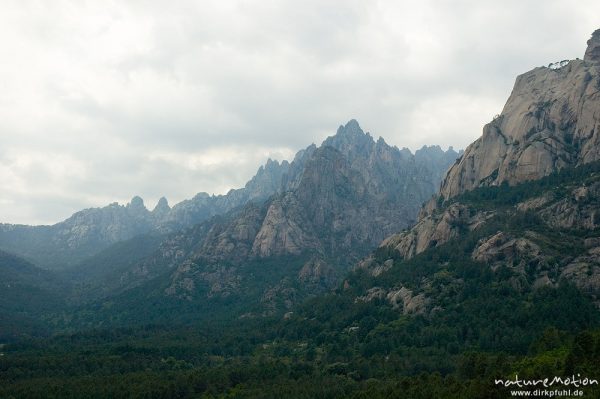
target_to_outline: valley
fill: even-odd
[[[599,379],[600,352],[600,55],[600,30],[595,31],[583,58],[536,69],[519,76],[502,112],[483,128],[482,136],[461,152],[432,146],[413,152],[392,146],[366,132],[352,119],[321,143],[299,151],[291,162],[268,161],[244,187],[219,197],[201,193],[172,207],[162,200],[152,212],[146,209],[141,198],[135,196],[129,204],[84,210],[53,226],[0,225],[0,349],[0,397],[144,397],[453,398],[507,398],[512,390],[495,382],[514,378],[539,379],[556,376]],[[598,383],[582,387],[587,398],[600,396]]]

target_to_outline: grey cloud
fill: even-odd
[[[589,34],[596,28],[600,4],[589,0],[574,3],[566,0],[485,2],[464,0],[442,2],[309,0],[301,3],[288,1],[177,1],[167,5],[162,1],[52,4],[26,1],[9,3],[0,17],[0,42],[6,54],[0,67],[0,159],[0,221],[53,223],[86,206],[101,206],[116,200],[123,202],[138,193],[150,204],[164,194],[173,203],[201,191],[220,192],[242,185],[269,156],[282,157],[334,133],[338,125],[356,117],[364,129],[394,145],[416,149],[427,143],[462,148],[480,135],[483,124],[500,112],[518,73],[562,59],[582,57]]]

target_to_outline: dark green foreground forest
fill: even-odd
[[[49,338],[23,338],[7,343],[0,350],[0,398],[190,398],[194,397],[409,398],[510,398],[510,389],[494,385],[496,378],[544,379],[558,376],[600,379],[600,314],[592,296],[564,280],[555,286],[537,287],[533,285],[540,270],[554,276],[566,262],[584,251],[584,239],[600,236],[599,230],[549,229],[536,213],[515,211],[514,204],[549,191],[556,196],[568,195],[571,186],[598,181],[599,164],[591,164],[519,186],[479,189],[454,199],[474,209],[495,209],[496,214],[479,229],[463,232],[459,238],[404,261],[395,252],[379,248],[373,257],[380,262],[393,258],[393,267],[376,277],[361,268],[351,273],[336,291],[310,299],[284,315],[189,325],[167,323],[125,328],[107,328],[59,334]],[[510,265],[493,268],[470,257],[478,241],[499,231],[517,236],[529,232],[546,255],[546,261],[528,260],[525,274]],[[389,288],[401,285],[428,296],[430,311],[420,314],[404,314],[383,298],[361,299],[373,287]],[[588,398],[600,397],[598,385],[580,388]]]

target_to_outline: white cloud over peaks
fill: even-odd
[[[244,184],[267,158],[290,159],[296,151],[333,134],[337,126],[355,117],[364,129],[399,147],[419,148],[424,144],[464,147],[480,135],[482,126],[501,110],[517,74],[553,61],[582,56],[588,36],[596,27],[600,4],[592,0],[501,1],[362,1],[354,0],[264,1],[52,1],[4,0],[0,20],[0,222],[53,223],[82,208],[126,201],[138,193],[151,205],[163,194],[173,203],[203,191],[221,193]]]

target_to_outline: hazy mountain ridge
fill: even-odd
[[[162,293],[155,291],[150,295],[203,301],[216,296],[223,298],[232,295],[253,303],[278,301],[281,295],[297,298],[288,302],[288,307],[308,293],[315,293],[333,287],[350,267],[386,236],[412,223],[418,209],[431,195],[439,181],[440,170],[456,160],[458,154],[452,150],[443,151],[438,147],[423,148],[415,154],[389,146],[380,138],[376,143],[369,134],[364,133],[356,121],[352,120],[323,142],[320,147],[312,146],[299,153],[294,162],[280,165],[273,162],[260,171],[297,168],[295,173],[269,173],[280,178],[284,189],[263,202],[250,201],[247,205],[168,236],[154,254],[112,278],[120,285],[114,288],[114,293],[122,293],[145,284],[171,270],[170,281]],[[278,260],[289,270],[278,279],[267,284],[254,280],[255,268],[266,262],[277,268]],[[244,292],[256,293],[244,298]]]
[[[156,213],[151,212],[146,209],[141,198],[135,196],[128,205],[124,206],[115,203],[103,208],[93,208],[80,211],[64,221],[51,226],[0,225],[0,247],[18,254],[31,260],[40,265],[50,269],[65,269],[102,250],[111,244],[125,240],[152,230],[159,217]]]
[[[85,209],[76,213],[64,221],[51,226],[33,226],[0,224],[0,248],[19,254],[41,266],[51,269],[63,269],[73,266],[113,244],[147,233],[167,234],[183,229],[243,206],[251,201],[260,203],[275,194],[292,190],[299,185],[306,163],[317,148],[314,144],[298,152],[292,162],[281,162],[269,160],[243,188],[232,190],[225,195],[212,196],[205,193],[199,193],[193,198],[177,204],[171,208],[164,197],[160,199],[154,210],[150,211],[145,207],[142,199],[136,196],[126,205],[112,204],[106,207]],[[438,147],[423,147],[413,155],[406,149],[401,151],[411,169],[410,173],[425,173],[428,186],[423,191],[427,196],[434,192],[442,173],[458,155],[454,150],[443,151]],[[370,135],[363,145],[367,146],[363,150],[373,150],[375,144]],[[326,145],[343,147],[346,143],[330,138]],[[413,157],[423,171],[417,172],[411,164]],[[355,125],[360,130],[356,122],[352,121],[349,125]]]

